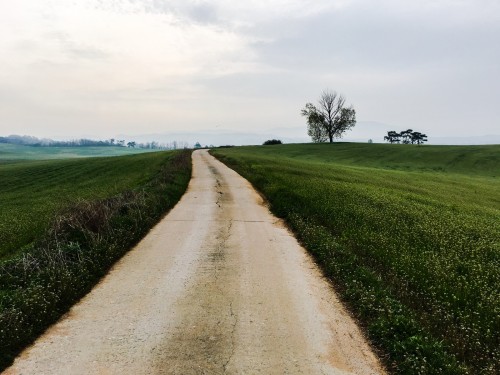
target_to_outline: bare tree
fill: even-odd
[[[353,127],[356,123],[355,114],[355,110],[351,107],[345,108],[345,98],[335,92],[324,90],[318,102],[318,108],[311,103],[307,103],[301,114],[307,118],[308,130],[308,134],[314,142],[324,142],[328,140],[331,144],[334,138],[340,138],[344,132]]]

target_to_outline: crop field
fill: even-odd
[[[38,147],[0,143],[0,165],[7,162],[30,160],[38,160],[61,159],[73,158],[92,157],[97,157],[118,156],[149,152],[154,151],[146,149],[108,146],[104,147]]]
[[[431,146],[356,144],[283,145],[216,149],[211,152],[245,177],[266,196],[274,213],[285,219],[302,243],[315,257],[335,286],[341,297],[358,320],[390,371],[401,374],[496,374],[500,372],[499,334],[500,312],[500,146]]]
[[[51,219],[57,211],[79,200],[86,199],[97,199],[109,197],[128,189],[132,189],[144,183],[153,176],[170,157],[170,153],[147,153],[143,154],[119,157],[42,161],[22,161],[0,164],[0,259],[18,252],[26,245],[34,241],[50,224]]]
[[[120,257],[141,239],[180,198],[186,189],[191,175],[191,151],[183,150],[114,157],[40,161],[4,162],[0,167],[0,371],[10,364],[17,354],[47,327],[58,319],[95,284]]]

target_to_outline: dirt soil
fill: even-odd
[[[276,217],[272,216],[261,198],[247,181],[203,150],[193,153],[193,176],[187,192],[177,205],[138,245],[116,264],[108,275],[63,318],[20,355],[5,374],[309,374],[380,374],[384,371],[356,325],[339,302],[334,292],[306,252]]]

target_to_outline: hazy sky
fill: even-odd
[[[356,109],[358,120],[386,123],[397,129],[411,128],[436,136],[452,134],[461,136],[500,134],[500,0],[264,0],[248,1],[214,0],[210,1],[164,0],[0,0],[0,135],[15,134],[61,137],[88,135],[110,137],[119,134],[135,134],[222,129],[248,132],[306,125],[299,112],[307,101],[315,102],[324,88],[340,91]]]

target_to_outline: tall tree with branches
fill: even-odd
[[[301,114],[306,117],[308,128],[308,135],[312,138],[313,142],[324,142],[328,141],[332,143],[334,138],[338,138],[342,137],[343,133],[353,127],[356,123],[356,114],[353,106],[345,107],[345,98],[335,92],[324,90],[318,102],[318,107],[311,103],[307,103]]]
[[[421,145],[425,142],[427,142],[427,135],[419,132],[412,132],[411,137],[411,144],[416,143],[417,145]]]
[[[401,134],[396,132],[397,131],[388,131],[387,136],[384,136],[384,140],[386,140],[392,144],[395,143],[399,143],[400,141]]]

